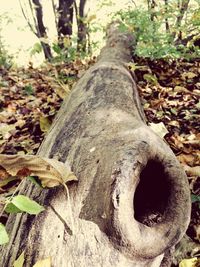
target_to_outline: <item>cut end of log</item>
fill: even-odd
[[[135,40],[134,35],[129,32],[125,32],[121,30],[120,29],[121,22],[119,21],[114,21],[108,25],[106,33],[107,37],[107,46],[108,44],[112,46],[121,44],[125,48],[130,49],[132,46],[132,49],[135,45]]]
[[[119,167],[118,173],[115,177],[115,182],[113,188],[112,202],[113,206],[113,220],[111,223],[114,229],[112,238],[115,244],[118,242],[119,248],[124,253],[130,257],[137,257],[146,259],[155,257],[165,252],[167,248],[176,244],[182,237],[188,226],[190,215],[190,197],[187,183],[187,179],[179,164],[173,155],[167,154],[165,150],[156,149],[141,140],[141,144],[137,145],[123,156],[123,160],[118,163]],[[138,148],[142,145],[142,149]]]
[[[164,170],[164,166],[156,160],[149,160],[144,168],[140,174],[140,181],[136,189],[134,199],[134,216],[137,221],[145,225],[150,227],[158,223],[162,222],[164,214],[167,208],[170,195],[170,184],[167,175]]]

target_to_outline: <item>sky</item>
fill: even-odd
[[[31,61],[36,66],[42,63],[44,59],[42,54],[36,55],[31,55],[31,51],[33,48],[34,44],[38,43],[38,39],[30,30],[25,19],[22,14],[19,2],[19,0],[0,0],[0,19],[4,13],[8,15],[4,15],[10,18],[10,23],[6,24],[1,18],[0,29],[0,34],[6,47],[10,54],[13,54],[15,57],[15,62],[19,65],[27,65]],[[86,8],[89,10],[89,15],[96,15],[96,21],[101,23],[102,26],[104,26],[109,22],[108,18],[110,13],[126,7],[127,7],[128,3],[133,6],[132,0],[123,0],[125,1],[118,0],[112,1],[116,4],[112,6],[106,5],[108,6],[99,7],[99,2],[102,1],[94,0],[88,0]],[[48,33],[51,41],[56,40],[54,18],[53,11],[51,5],[51,0],[41,0],[42,4],[43,4],[44,22],[47,27]],[[102,39],[103,35],[99,34],[92,37],[96,39]],[[21,0],[21,3],[27,3],[27,0]],[[103,1],[109,3],[111,0],[105,0]],[[27,7],[27,13],[29,10]]]

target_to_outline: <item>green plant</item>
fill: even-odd
[[[63,48],[57,43],[53,43],[52,48],[54,52],[53,62],[57,62],[61,63],[68,62],[75,60],[77,54],[77,50],[75,46],[70,44],[66,44]]]
[[[12,64],[12,56],[10,56],[5,48],[1,46],[1,45],[1,41],[0,40],[0,44],[1,48],[0,46],[0,67],[2,67],[8,69],[12,66],[13,62]]]
[[[134,9],[122,10],[113,15],[115,19],[119,19],[121,23],[120,27],[122,31],[128,30],[133,32],[136,40],[136,45],[133,52],[136,55],[142,57],[147,57],[152,59],[163,58],[170,58],[174,59],[179,58],[185,58],[200,57],[200,52],[199,47],[194,47],[194,38],[198,38],[197,29],[197,24],[199,28],[200,21],[199,16],[200,12],[199,9],[195,8],[187,10],[187,17],[184,13],[179,23],[177,23],[177,18],[180,14],[180,9],[175,1],[171,1],[166,8],[161,3],[157,5],[155,9],[151,10],[147,9],[145,11],[144,7],[138,7]],[[192,35],[191,32],[191,28],[193,28]]]
[[[8,69],[12,66],[13,62],[12,61],[13,57],[10,55],[5,47],[4,38],[3,40],[2,34],[2,30],[4,26],[11,22],[11,20],[8,15],[9,14],[5,13],[0,16],[0,67],[2,67]]]

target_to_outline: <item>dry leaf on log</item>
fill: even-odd
[[[1,172],[4,172],[0,179],[8,179],[10,175],[12,177],[16,176],[22,178],[26,177],[30,175],[33,176],[37,176],[40,180],[43,187],[54,187],[66,183],[70,181],[76,181],[78,180],[71,170],[69,164],[61,162],[55,159],[51,159],[43,157],[32,155],[12,155],[0,154],[0,162]]]

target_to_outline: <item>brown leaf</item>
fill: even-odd
[[[184,168],[186,172],[189,176],[200,176],[200,166],[191,167],[187,165],[185,165]]]
[[[159,122],[161,123],[149,123],[150,128],[158,135],[162,138],[164,138],[164,137],[168,132],[168,131],[165,126],[163,122]]]
[[[10,176],[8,172],[2,167],[0,165],[0,180],[2,180],[6,179]]]
[[[25,174],[36,176],[40,179],[43,187],[54,187],[67,182],[72,181],[76,181],[78,180],[71,170],[69,165],[67,163],[63,163],[55,159],[51,159],[38,156],[26,155],[6,155],[0,154],[0,166],[3,167],[10,176],[20,176],[23,178]]]

